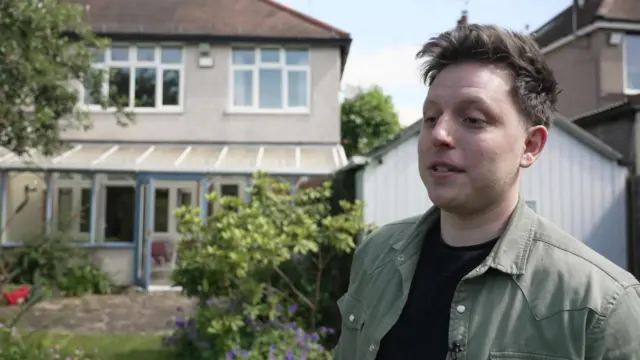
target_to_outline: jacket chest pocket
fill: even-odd
[[[365,322],[366,310],[364,303],[359,299],[348,293],[338,300],[338,305],[342,319],[340,340],[334,355],[334,359],[354,360],[358,359],[358,349],[362,341],[361,333]]]

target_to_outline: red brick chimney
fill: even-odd
[[[464,26],[466,26],[468,23],[468,14],[467,10],[463,10],[461,14],[461,16],[457,22],[457,27]]]

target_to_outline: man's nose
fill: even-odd
[[[433,145],[437,147],[442,146],[452,147],[455,145],[454,140],[455,126],[451,118],[446,116],[441,116],[436,122],[432,130]]]

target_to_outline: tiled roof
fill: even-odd
[[[225,37],[258,37],[340,39],[349,38],[349,34],[332,26],[271,0],[68,0],[73,2],[85,5],[88,19],[96,32],[112,34],[160,34],[207,35]]]

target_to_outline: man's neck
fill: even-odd
[[[500,236],[504,230],[518,202],[518,194],[514,196],[509,196],[494,206],[477,213],[464,216],[461,216],[443,211],[440,218],[442,238],[449,245],[458,247],[475,245],[490,241]]]

